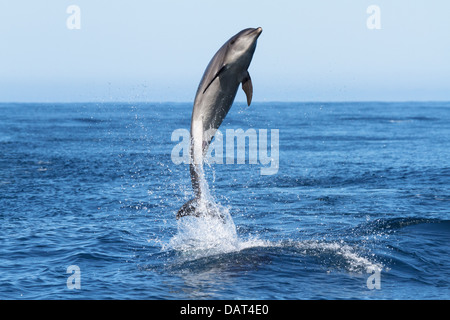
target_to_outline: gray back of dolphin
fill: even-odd
[[[177,212],[177,219],[186,215],[200,215],[196,210],[198,202],[202,195],[201,182],[203,178],[203,159],[216,131],[220,126],[231,107],[240,83],[246,95],[248,106],[252,101],[253,88],[248,69],[256,47],[257,40],[262,31],[262,28],[249,28],[241,31],[228,40],[217,52],[210,61],[203,75],[196,93],[191,120],[191,145],[190,149],[191,155],[190,168],[191,180],[196,198],[189,201]]]

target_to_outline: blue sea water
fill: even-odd
[[[191,103],[103,103],[39,104],[3,103],[0,108],[0,299],[450,299],[450,102],[291,103],[265,102],[248,107],[236,102],[221,127],[222,133],[228,128],[279,129],[279,171],[272,175],[260,175],[261,164],[214,164],[205,166],[212,199],[233,219],[227,224],[189,217],[177,221],[174,214],[192,195],[188,164],[174,164],[170,155],[177,142],[170,139],[174,130],[190,127]],[[68,266],[79,267],[79,276],[68,271]]]

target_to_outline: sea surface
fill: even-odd
[[[0,103],[0,299],[450,299],[450,102],[389,102],[315,103],[261,102],[249,106],[236,102],[219,130],[224,133],[229,129],[279,130],[279,168],[275,174],[261,175],[262,162],[238,164],[231,154],[232,164],[205,164],[211,199],[228,220],[225,224],[217,219],[188,217],[175,220],[176,211],[193,196],[188,163],[174,164],[172,153],[179,140],[172,141],[172,134],[178,129],[189,130],[192,103]]]

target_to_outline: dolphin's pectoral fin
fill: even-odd
[[[204,94],[215,79],[222,73],[227,69],[227,65],[223,65],[214,76],[210,82],[208,84],[204,90],[203,93]]]
[[[250,75],[247,70],[247,74],[245,78],[243,79],[242,84],[242,88],[245,93],[247,98],[247,102],[248,106],[250,106],[252,99],[253,91],[253,87]]]

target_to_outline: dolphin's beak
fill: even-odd
[[[255,33],[258,38],[259,36],[262,32],[262,28],[260,27],[256,28],[251,32],[254,33]]]

